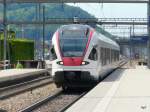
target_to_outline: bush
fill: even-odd
[[[22,69],[23,67],[23,65],[18,62],[16,66],[17,69]]]

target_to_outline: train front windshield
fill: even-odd
[[[62,31],[60,37],[60,46],[61,52],[64,58],[65,57],[79,57],[83,56],[86,46],[88,39],[88,30],[84,31],[85,30],[64,30],[66,31]]]

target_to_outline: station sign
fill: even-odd
[[[145,43],[145,45],[148,41],[148,36],[132,36],[131,38],[131,42],[136,44],[137,43]]]

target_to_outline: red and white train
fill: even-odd
[[[118,66],[120,62],[119,57],[120,52],[120,48],[118,44],[104,35],[96,31],[91,27],[87,25],[76,24],[73,24],[69,25],[64,25],[59,28],[55,33],[52,38],[51,57],[52,55],[52,75],[54,80],[57,87],[61,87],[65,88],[75,86],[89,86],[89,85],[97,83],[100,79],[104,77],[110,72]]]

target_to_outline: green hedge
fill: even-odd
[[[3,41],[4,40],[0,39],[0,61],[3,60]]]
[[[17,60],[33,60],[34,58],[34,41],[25,39],[11,39],[7,40],[7,59],[10,59],[11,63],[13,64],[17,62]],[[3,39],[1,39],[0,42],[0,60],[4,59],[3,58]]]

